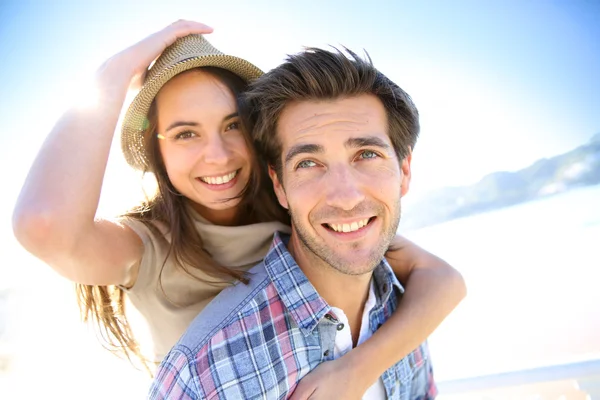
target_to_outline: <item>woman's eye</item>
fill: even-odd
[[[379,155],[375,152],[370,150],[366,150],[362,152],[361,152],[359,156],[360,158],[365,159],[371,159],[379,157]]]
[[[316,166],[316,163],[314,161],[308,160],[304,160],[297,164],[296,170],[297,169],[305,168],[309,168],[315,166]]]
[[[232,130],[236,130],[240,129],[240,125],[239,121],[235,121],[227,125],[227,126],[225,130],[226,131]]]
[[[178,140],[181,139],[190,139],[198,135],[191,131],[183,131],[185,132],[178,133],[174,138]]]

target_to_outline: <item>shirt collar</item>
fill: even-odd
[[[384,258],[373,271],[373,277],[376,289],[377,308],[386,304],[394,288],[396,288],[400,293],[404,293],[404,289],[403,287],[396,277],[392,269],[386,259]]]
[[[270,250],[264,259],[265,268],[279,296],[303,334],[307,335],[311,333],[320,321],[331,309],[324,299],[320,297],[316,290],[286,248],[290,236],[276,231]]]
[[[330,312],[331,308],[327,302],[320,296],[287,249],[290,236],[280,232],[276,232],[270,249],[264,260],[265,268],[280,298],[296,323],[305,336],[310,334],[326,314]],[[377,306],[381,306],[386,303],[394,287],[397,287],[400,293],[405,291],[394,275],[385,258],[375,269],[373,274],[376,290]]]

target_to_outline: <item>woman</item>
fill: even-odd
[[[50,134],[32,166],[15,209],[13,222],[15,235],[23,246],[63,275],[78,283],[79,299],[85,317],[97,320],[113,349],[140,356],[139,348],[128,325],[123,306],[126,293],[148,322],[155,346],[156,360],[160,360],[202,308],[232,279],[247,279],[242,273],[265,256],[274,230],[289,230],[287,214],[279,207],[239,117],[236,101],[247,81],[260,76],[260,70],[244,60],[219,55],[204,39],[189,34],[207,34],[213,30],[202,24],[180,20],[109,59],[96,75],[100,97],[97,108],[69,110]],[[339,359],[324,364],[301,382],[294,396],[301,399],[307,393],[326,399],[334,389],[335,396],[345,398],[364,392],[378,375],[421,343],[465,295],[462,277],[447,264],[398,236],[391,251],[386,255],[398,277],[406,285],[406,293],[397,312],[371,339]],[[158,193],[143,206],[114,221],[94,220],[111,141],[127,90],[141,81],[149,64],[162,52],[124,119],[122,141],[126,160],[135,168],[155,173],[158,185]],[[204,55],[186,54],[186,45],[167,47],[183,36]],[[204,61],[190,65],[188,59]]]

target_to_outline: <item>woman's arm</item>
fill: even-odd
[[[13,229],[15,236],[25,249],[51,266],[59,273],[76,282],[93,285],[131,284],[135,277],[135,269],[143,252],[141,240],[131,229],[109,221],[95,221],[102,184],[113,136],[127,91],[140,83],[148,66],[164,49],[178,38],[191,33],[210,33],[212,29],[202,24],[185,21],[178,21],[112,57],[99,69],[96,76],[97,100],[95,105],[86,108],[76,107],[66,112],[57,123],[44,142],[30,170],[22,189],[13,214]]]
[[[398,234],[392,243],[386,257],[396,275],[405,288],[405,292],[396,310],[389,320],[366,341],[338,359],[322,364],[302,380],[293,395],[291,400],[340,398],[349,399],[360,399],[366,390],[390,367],[406,356],[420,345],[452,311],[466,295],[466,286],[461,274],[441,259],[419,247]]]
[[[396,275],[405,288],[405,292],[395,312],[385,324],[368,340],[349,353],[350,357],[346,361],[358,368],[359,372],[358,376],[364,377],[366,384],[365,390],[386,370],[410,353],[426,340],[429,336],[461,301],[466,295],[466,286],[462,275],[442,259],[426,251],[407,239],[397,235],[385,256]]]

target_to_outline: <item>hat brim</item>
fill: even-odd
[[[121,132],[121,144],[123,153],[128,164],[135,169],[144,171],[148,169],[148,159],[144,143],[144,127],[151,104],[160,89],[174,76],[191,69],[201,67],[218,67],[229,71],[237,75],[249,83],[260,77],[263,73],[260,69],[244,59],[227,55],[218,54],[194,57],[179,62],[165,69],[145,83],[129,107],[123,120]]]

